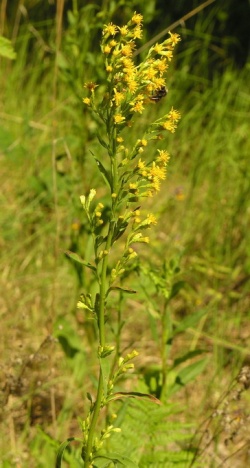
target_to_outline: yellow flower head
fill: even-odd
[[[174,47],[177,43],[181,41],[181,39],[179,35],[180,34],[172,33],[169,31],[170,38],[169,40],[172,46]]]
[[[133,21],[131,22],[137,25],[141,25],[143,21],[143,16],[141,14],[137,14],[135,11],[134,14],[131,21]]]
[[[133,71],[134,74],[135,70],[134,64],[132,59],[127,57],[122,57],[121,61],[123,66],[126,70],[130,70]]]
[[[176,122],[179,120],[180,120],[181,116],[179,112],[179,111],[174,110],[172,106],[172,108],[170,112],[169,112],[167,117],[171,120],[171,121]]]
[[[158,150],[160,149],[157,150],[159,154],[157,157],[156,161],[163,164],[164,165],[166,165],[168,162],[170,158],[170,157],[169,153],[165,150]]]
[[[166,51],[165,51],[161,54],[163,55],[169,60],[167,61],[171,61],[173,57],[173,52],[170,50]]]
[[[151,167],[150,170],[150,177],[159,179],[160,180],[164,180],[166,177],[166,168],[164,167],[160,167],[155,164],[155,162],[153,162]]]
[[[140,159],[139,160],[137,164],[138,169],[140,169],[140,170],[145,168],[145,162]]]
[[[152,80],[155,76],[157,74],[157,70],[156,70],[151,66],[152,67],[149,67],[144,71],[144,75],[147,80]]]
[[[128,57],[132,56],[134,48],[135,48],[135,43],[131,41],[130,42],[122,46],[121,50],[121,54],[126,57]]]
[[[136,26],[133,31],[132,34],[133,38],[136,39],[141,39],[142,37],[142,30],[140,26]]]
[[[103,53],[107,55],[111,52],[111,47],[109,45],[105,45],[103,49]]]
[[[151,49],[157,54],[162,54],[163,51],[164,53],[164,45],[162,44],[158,44],[158,43]]]
[[[113,101],[115,101],[116,106],[119,106],[124,99],[125,99],[125,97],[124,93],[122,93],[116,90],[116,88],[114,88],[114,96]]]
[[[124,36],[128,35],[129,31],[128,27],[126,24],[125,26],[119,27],[119,30],[122,36]]]
[[[113,38],[109,43],[109,46],[112,48],[116,46],[117,44],[117,40],[116,42]]]
[[[125,118],[125,117],[120,114],[117,114],[114,116],[114,120],[115,124],[120,124],[124,122]]]
[[[110,35],[114,36],[118,31],[118,27],[115,25],[111,23],[110,22],[107,26],[106,24],[103,30],[103,35]]]
[[[87,97],[83,99],[83,103],[89,106],[91,103],[91,102],[90,98],[87,98]]]
[[[166,71],[168,67],[168,63],[167,65],[166,60],[164,57],[163,59],[159,59],[154,62],[155,69],[160,73],[161,76],[164,72],[166,72]]]
[[[175,124],[169,120],[167,120],[161,124],[163,129],[170,131],[172,133],[174,133],[176,128],[177,128],[176,124]]]
[[[138,84],[136,80],[132,79],[128,76],[126,77],[125,77],[129,91],[133,94],[137,89],[138,88]]]
[[[133,106],[131,110],[135,112],[142,113],[142,112],[144,109],[143,105],[143,101],[138,101],[134,103],[131,103]]]
[[[147,215],[146,224],[151,225],[151,224],[156,225],[157,223],[157,221],[154,215],[150,213],[150,214]]]

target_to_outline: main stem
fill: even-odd
[[[91,459],[94,435],[97,422],[101,407],[103,395],[103,378],[101,366],[99,366],[99,375],[97,395],[91,420],[86,448],[84,464],[84,468],[89,468],[91,464]],[[98,316],[99,344],[100,348],[105,346],[105,306],[107,287],[106,285],[107,281],[108,254],[103,259],[100,280],[100,296]],[[113,184],[113,192],[116,193],[117,185],[117,170],[116,147],[116,131],[113,129],[112,142],[112,151],[111,164]],[[111,248],[113,232],[114,231],[115,199],[112,202],[112,209],[110,217],[108,234],[105,249],[108,253]]]
[[[95,403],[89,430],[84,463],[84,468],[89,468],[91,461],[91,455],[93,444],[93,440],[96,426],[101,407],[103,394],[103,378],[101,366],[99,368],[99,377],[97,395]],[[106,288],[106,281],[108,261],[108,255],[106,255],[103,260],[101,273],[100,280],[100,298],[98,316],[99,343],[99,346],[105,347],[105,310]],[[113,223],[114,222],[110,221],[109,231],[106,244],[106,250],[108,251],[110,247],[112,238],[113,230]]]

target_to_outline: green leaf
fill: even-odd
[[[97,134],[97,137],[100,143],[104,148],[108,150],[109,148],[108,144],[100,137],[101,136]]]
[[[85,352],[84,347],[82,342],[76,332],[71,325],[65,318],[61,317],[57,321],[55,325],[54,332],[54,336],[56,336],[62,347],[67,357],[72,358],[79,352]]]
[[[175,367],[184,362],[188,360],[201,354],[203,354],[207,352],[207,350],[198,349],[189,352],[179,358],[175,359],[174,362],[173,367]]]
[[[136,291],[128,288],[124,288],[116,286],[114,287],[110,287],[107,292],[107,296],[108,295],[110,291],[115,290],[121,291],[128,294],[135,294],[138,292]]]
[[[66,256],[79,263],[80,263],[85,266],[96,272],[96,267],[93,265],[83,260],[77,253],[69,251],[66,251],[64,252]]]
[[[94,458],[95,463],[96,463],[97,459],[102,459],[112,461],[119,465],[124,466],[127,468],[138,468],[138,464],[134,462],[134,461],[127,457],[118,453],[112,452],[114,453],[110,453],[107,455],[102,455]],[[108,465],[101,465],[103,467]]]
[[[69,438],[61,444],[58,450],[58,451],[56,459],[56,468],[61,468],[62,465],[63,455],[65,449],[70,443],[70,442],[74,441],[78,441],[82,443],[82,440],[78,438],[72,437],[70,438]]]
[[[104,179],[107,184],[111,189],[112,191],[112,185],[111,178],[109,173],[100,161],[94,155],[94,158],[98,167],[99,170],[103,176]]]
[[[179,292],[180,290],[184,288],[185,284],[185,281],[179,281],[175,283],[174,283],[172,287],[170,296],[169,300],[176,296]]]
[[[96,249],[103,243],[104,243],[106,239],[107,238],[101,235],[100,235],[96,237],[95,241],[95,245]]]
[[[0,55],[9,59],[12,60],[16,59],[16,52],[15,52],[10,40],[2,36],[0,36]]]
[[[182,332],[186,330],[187,328],[191,328],[197,324],[202,317],[206,314],[207,314],[207,309],[202,309],[195,313],[190,316],[188,316],[185,318],[180,321],[182,322],[177,323],[177,325],[173,332],[173,336],[177,335],[177,334]],[[176,325],[176,322],[173,323]]]
[[[169,389],[168,393],[168,397],[175,393],[182,388],[188,383],[192,381],[204,370],[207,365],[209,361],[209,358],[205,358],[195,362],[184,368],[180,371],[176,377],[174,385]]]
[[[115,228],[114,233],[112,238],[112,242],[113,242],[119,239],[123,234],[125,232],[128,225],[128,222],[126,221],[121,222],[123,223],[118,223],[118,224]]]
[[[108,398],[108,401],[111,401],[119,399],[128,398],[132,398],[143,399],[159,405],[163,404],[162,403],[161,401],[152,395],[146,393],[136,392],[117,392],[113,394]]]

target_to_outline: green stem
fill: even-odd
[[[114,228],[114,224],[116,200],[112,198],[112,207],[109,224],[109,228],[107,238],[105,249],[108,252],[103,259],[100,277],[100,297],[98,315],[99,345],[104,348],[105,344],[105,313],[107,285],[107,272],[109,253],[111,247]],[[97,395],[88,434],[88,438],[86,447],[86,451],[84,455],[84,468],[88,468],[91,464],[91,456],[96,425],[100,412],[102,403],[104,386],[103,383],[103,378],[101,366],[99,368],[99,377]],[[112,185],[114,193],[116,193],[118,180],[118,173],[116,151],[116,130],[114,127],[111,133],[111,141],[110,139],[112,151],[111,159]]]
[[[96,426],[101,407],[103,395],[103,379],[101,367],[99,369],[99,377],[97,395],[89,430],[84,463],[84,468],[89,468],[91,461],[91,455],[93,444],[93,440]],[[100,298],[98,316],[99,341],[99,345],[103,347],[105,346],[105,311],[106,289],[107,273],[108,259],[108,255],[106,255],[103,260],[101,273],[100,280]],[[110,221],[109,231],[108,235],[105,249],[109,251],[111,244],[113,232],[113,223],[114,222]]]

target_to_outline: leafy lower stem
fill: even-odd
[[[96,426],[99,414],[101,409],[103,397],[103,387],[104,389],[103,380],[102,370],[100,366],[99,371],[99,377],[98,384],[97,395],[93,410],[92,417],[89,429],[88,437],[85,454],[84,455],[85,460],[84,463],[84,468],[89,468],[91,465],[91,458],[92,454],[93,442],[95,431]],[[107,284],[107,275],[108,259],[109,255],[107,253],[103,259],[101,272],[100,279],[100,293],[99,310],[96,311],[98,316],[99,344],[100,348],[105,346],[105,313]],[[108,253],[110,249],[112,240],[114,223],[111,219],[105,249]]]

